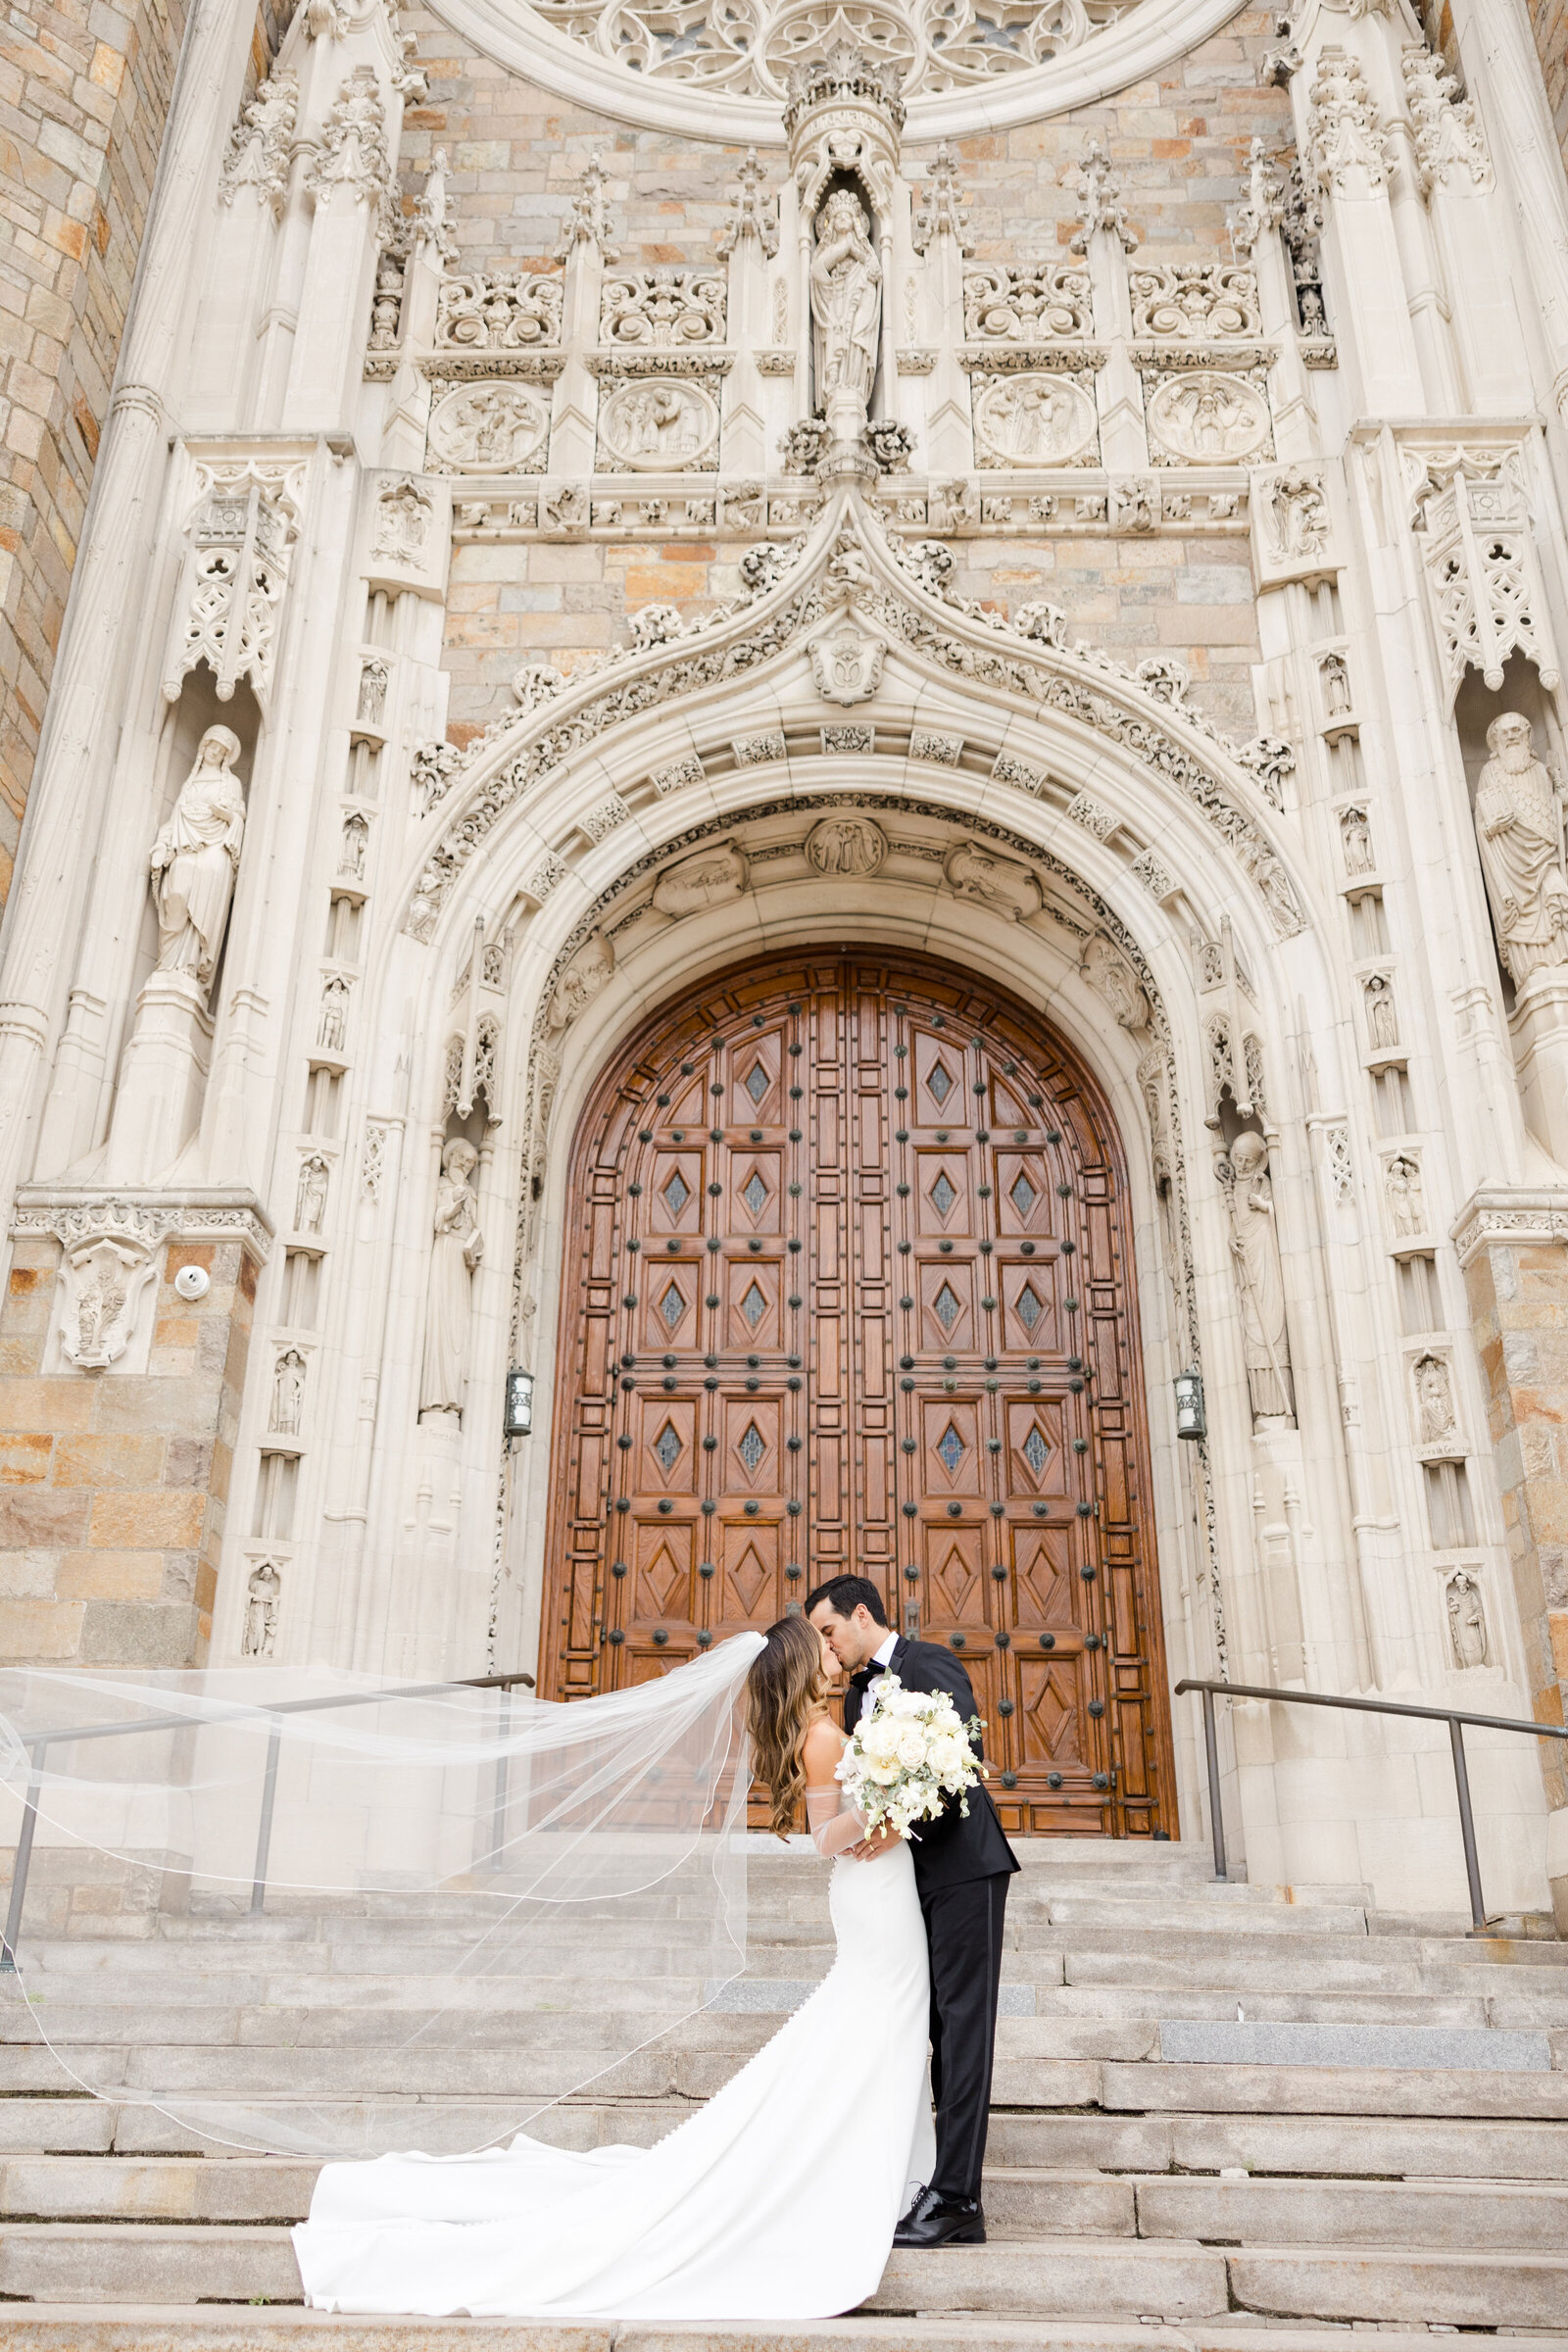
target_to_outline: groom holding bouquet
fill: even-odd
[[[938,1820],[922,1824],[910,1845],[930,1952],[932,2079],[937,2149],[935,2173],[896,2231],[895,2244],[902,2248],[983,2242],[982,2173],[988,2122],[1007,1879],[1019,1869],[983,1784],[969,1791],[967,1818],[954,1799]],[[810,1592],[805,1611],[850,1677],[843,1726],[852,1735],[884,1673],[892,1672],[906,1690],[949,1693],[961,1720],[978,1713],[969,1680],[959,1660],[945,1649],[892,1633],[878,1587],[865,1578],[844,1574]]]

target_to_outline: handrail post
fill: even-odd
[[[15,1973],[17,1945],[30,1866],[30,1859],[37,1817],[37,1799],[43,1756],[48,1740],[28,1741],[29,1777],[16,1852],[3,1944],[0,1948],[0,1973]]]
[[[1211,1822],[1216,1881],[1227,1881],[1227,1865],[1222,1813],[1221,1788],[1214,1693],[1206,1689],[1201,1691]]]
[[[1487,1923],[1469,1784],[1462,1723],[1455,1715],[1448,1718],[1462,1840],[1474,1933],[1484,1933]]]
[[[505,1840],[505,1822],[509,1799],[509,1761],[505,1746],[511,1731],[512,1693],[510,1687],[504,1687],[498,1691],[499,1732],[502,1744],[496,1760],[496,1777],[493,1805],[491,1868],[497,1870],[501,1867],[500,1858]]]
[[[281,1723],[273,1715],[267,1755],[258,1831],[254,1879],[250,1904],[251,1915],[260,1915],[264,1909],[281,1737]]]

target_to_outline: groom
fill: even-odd
[[[1020,1867],[1004,1838],[989,1795],[983,1786],[968,1790],[968,1817],[951,1800],[939,1820],[922,1825],[911,1843],[915,1880],[930,1947],[932,2081],[936,2114],[936,2168],[894,2235],[899,2248],[985,2242],[985,2221],[981,2200],[1007,1880]],[[879,1587],[864,1578],[845,1574],[818,1586],[807,1597],[806,1613],[850,1676],[843,1720],[849,1733],[873,1702],[880,1676],[891,1670],[906,1690],[949,1693],[963,1721],[978,1712],[968,1678],[957,1658],[943,1648],[895,1635],[889,1628]]]

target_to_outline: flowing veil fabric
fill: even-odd
[[[30,1803],[35,1818],[30,1879],[3,1993],[74,2081],[117,2101],[154,2107],[194,2132],[227,2146],[327,2157],[372,2155],[406,2137],[409,2097],[419,2097],[428,2143],[455,2149],[493,2144],[655,2039],[746,1966],[744,1685],[762,1637],[745,1633],[659,1679],[567,1705],[457,1686],[412,1690],[331,1671],[260,1668],[91,1674],[0,1670],[0,1843],[15,1849]],[[243,2086],[219,2091],[185,2047],[144,2045],[127,2085],[73,1965],[72,1915],[90,1917],[106,1881],[121,1887],[124,1918],[142,1905],[150,1933],[189,1937],[195,1967],[217,1942],[254,1948],[257,1978],[288,1937],[312,1946],[309,1985],[293,1987],[294,2013],[247,2034]],[[577,2009],[592,2018],[524,2090],[494,2089],[499,2013]],[[298,2040],[307,2008],[313,2046],[331,2053],[331,2100],[313,2099]],[[372,2034],[366,2033],[367,1973],[387,1971]],[[468,2140],[476,2085],[486,2091],[483,2137]],[[91,2001],[134,1999],[100,1977]]]

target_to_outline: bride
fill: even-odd
[[[830,1974],[774,2037],[695,2115],[649,2150],[619,2146],[570,2153],[520,2135],[505,2149],[444,2159],[409,2154],[324,2167],[294,2243],[310,2307],[343,2312],[667,2321],[801,2319],[843,2315],[876,2291],[897,2224],[933,2168],[934,2140],[927,2081],[928,1949],[908,1845],[895,1838],[870,1840],[833,1777],[846,1741],[827,1712],[828,1677],[819,1634],[798,1614],[773,1625],[747,1677],[748,1716],[757,1771],[771,1792],[771,1828],[783,1838],[802,1793],[817,1850],[836,1858],[829,1890],[837,1952]]]

